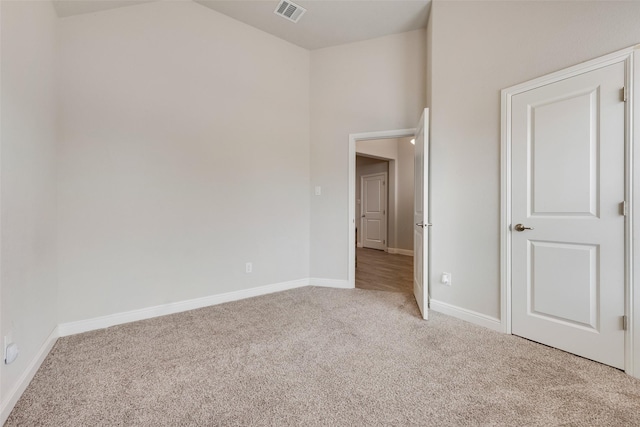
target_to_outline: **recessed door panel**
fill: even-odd
[[[379,178],[374,180],[365,180],[365,190],[367,202],[365,205],[365,214],[369,214],[382,213],[382,208],[381,204],[382,200],[382,182]]]
[[[367,230],[366,239],[369,240],[382,241],[381,225],[381,221],[372,219],[365,219],[366,223],[365,229]]]
[[[530,258],[528,285],[528,308],[530,314],[552,321],[562,322],[572,326],[580,326],[597,332],[598,318],[599,271],[598,245],[587,245],[550,242],[542,242],[530,241]]]
[[[597,216],[598,174],[598,88],[588,88],[587,91],[581,92],[530,107],[529,124],[532,128],[529,133],[531,138],[529,144],[532,174],[529,191],[532,196],[531,209],[531,216],[555,215]]]

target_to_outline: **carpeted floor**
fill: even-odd
[[[513,336],[503,335],[435,312],[429,321],[421,321],[412,295],[380,291],[327,289],[307,287],[60,339],[8,419],[7,426],[60,426],[133,425],[137,426],[240,425],[429,425],[440,426],[463,425],[548,426],[552,425],[617,426],[640,425],[640,381],[614,369]]]

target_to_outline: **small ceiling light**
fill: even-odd
[[[415,145],[415,138],[410,140],[411,144]]]

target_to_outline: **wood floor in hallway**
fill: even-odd
[[[357,260],[355,283],[356,288],[407,293],[413,293],[413,257],[409,256],[393,254],[378,250],[365,248],[356,248]]]

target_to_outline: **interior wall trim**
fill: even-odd
[[[388,248],[387,251],[390,254],[396,254],[413,257],[414,255],[414,251],[412,250],[403,249],[399,248]]]
[[[337,279],[310,278],[310,286],[327,287],[345,289],[351,289],[356,286],[351,286],[348,280]]]
[[[129,311],[83,320],[59,324],[59,333],[61,337],[106,328],[113,326],[191,310],[268,294],[301,287],[309,286],[309,278],[277,283],[203,297]]]
[[[502,328],[500,320],[477,312],[456,306],[440,301],[431,299],[430,302],[430,309],[434,311],[454,317],[495,331],[502,332]]]

